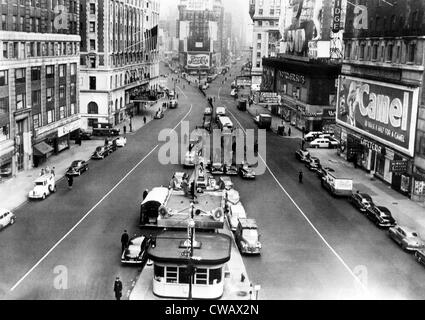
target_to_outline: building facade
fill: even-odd
[[[250,0],[250,5],[249,12],[253,23],[252,46],[252,85],[259,86],[261,84],[263,69],[262,59],[266,57],[276,57],[278,52],[278,44],[280,39],[279,26],[279,22],[284,1],[282,0]]]
[[[206,74],[215,72],[217,67],[221,66],[222,62],[224,15],[224,9],[221,0],[181,0],[178,7],[179,11],[178,29],[180,66],[187,72],[193,74],[202,73]]]
[[[69,139],[70,133],[80,128],[79,103],[79,84],[77,80],[79,73],[79,8],[78,1],[66,0],[59,5],[58,1],[9,0],[0,2],[0,13],[2,21],[0,28],[0,45],[2,53],[0,57],[0,170],[2,178],[12,176],[19,171],[26,170],[38,165],[51,155],[69,147]]]
[[[108,125],[112,126],[121,123],[127,116],[131,116],[138,112],[142,106],[138,103],[133,103],[133,97],[146,95],[156,88],[159,74],[158,32],[159,12],[159,2],[150,0],[107,0],[103,1],[91,0],[80,0],[81,35],[80,66],[81,114],[84,128],[95,128]]]
[[[394,189],[418,201],[425,201],[425,134],[424,79],[424,59],[425,33],[424,12],[425,6],[423,2],[410,0],[393,2],[375,1],[360,1],[348,6],[344,37],[345,54],[338,86],[337,132],[341,141],[340,153],[347,159],[390,185]]]

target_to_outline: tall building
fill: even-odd
[[[48,157],[69,147],[69,137],[71,132],[80,128],[79,107],[79,84],[77,80],[79,75],[79,2],[73,0],[59,1],[2,0],[0,7],[1,22],[0,29],[0,45],[1,51],[0,64],[0,172],[2,177],[14,175],[18,171],[30,169],[40,163]]]
[[[279,30],[279,21],[284,1],[282,0],[250,0],[249,13],[253,22],[252,47],[252,71],[251,69],[252,84],[258,87],[261,83],[263,70],[262,59],[265,57],[276,57],[277,53],[278,43],[280,39]]]
[[[423,1],[408,0],[404,1],[372,1],[359,0],[347,5],[347,11],[344,38],[345,54],[338,86],[337,121],[338,126],[337,134],[341,142],[340,155],[370,173],[375,177],[384,181],[394,189],[418,201],[425,202],[425,131],[424,80],[425,14],[425,5]]]
[[[179,54],[180,64],[183,69],[190,73],[204,73],[215,72],[215,68],[221,66],[221,61],[223,41],[224,11],[221,0],[180,0],[179,7],[178,33],[179,43]]]
[[[232,14],[227,12],[224,16],[223,32],[222,43],[222,55],[221,59],[223,65],[230,63],[230,61],[233,55],[232,50],[233,52],[234,35],[233,31],[232,18]]]
[[[81,38],[80,61],[81,75],[80,79],[81,99],[81,112],[84,128],[116,125],[123,121],[127,116],[131,116],[140,111],[141,104],[133,102],[132,97],[147,95],[151,90],[156,88],[156,80],[159,75],[158,56],[158,45],[157,41],[159,16],[159,2],[154,0],[80,0]]]

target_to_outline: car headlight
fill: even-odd
[[[261,249],[262,246],[260,242],[257,242],[257,243],[256,247],[260,249]]]
[[[241,244],[244,249],[247,248],[248,245],[244,242],[241,243]]]

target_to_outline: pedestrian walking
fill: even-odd
[[[122,287],[123,287],[119,277],[117,275],[114,285],[114,291],[116,300],[121,300],[122,294]]]
[[[71,174],[67,174],[69,175],[66,175],[68,183],[68,188],[71,189],[72,189],[73,185],[73,176]]]
[[[144,124],[146,124],[146,116],[143,117]]]
[[[178,100],[179,98],[179,96],[177,92],[176,96]]]
[[[127,128],[125,124],[123,127],[124,136],[125,134],[126,136],[126,132]]]
[[[130,132],[134,131],[132,129],[132,124],[130,121],[129,126],[129,128]]]
[[[291,128],[289,126],[288,132],[288,136],[291,136]]]
[[[144,193],[143,191],[143,199],[144,201],[147,196],[149,192],[148,189],[145,189]]]
[[[299,183],[303,183],[303,173],[301,170],[299,173]]]
[[[77,144],[81,147],[82,143],[82,139],[80,135],[77,140]]]
[[[304,150],[305,142],[305,140],[302,140],[301,145],[301,149]]]
[[[129,242],[129,236],[126,229],[125,231],[124,229],[124,232],[121,237],[122,251],[123,253],[124,251],[128,246]]]
[[[54,177],[55,175],[55,167],[52,167],[51,173]]]
[[[108,146],[109,142],[107,138],[106,137],[104,142],[105,146]]]
[[[45,171],[43,167],[40,172],[40,176],[43,176],[45,173]]]
[[[45,169],[45,173],[48,174],[51,172],[50,167],[47,165]]]

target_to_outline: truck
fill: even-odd
[[[254,118],[254,122],[257,124],[260,129],[270,129],[272,121],[272,119],[271,115],[267,114],[260,114]]]
[[[238,226],[237,226],[235,234],[235,240],[237,245],[239,249],[242,254],[260,254],[262,246],[260,240],[260,235],[258,231],[258,227],[255,219],[239,218]]]
[[[324,176],[322,177],[321,184],[323,188],[327,189],[330,194],[334,196],[339,196],[346,197],[352,195],[353,186],[353,182],[352,178],[345,177],[343,173],[336,171],[332,172],[328,170]]]
[[[246,98],[242,98],[238,100],[238,107],[237,105],[238,110],[242,111],[246,111],[247,107],[248,101]]]

